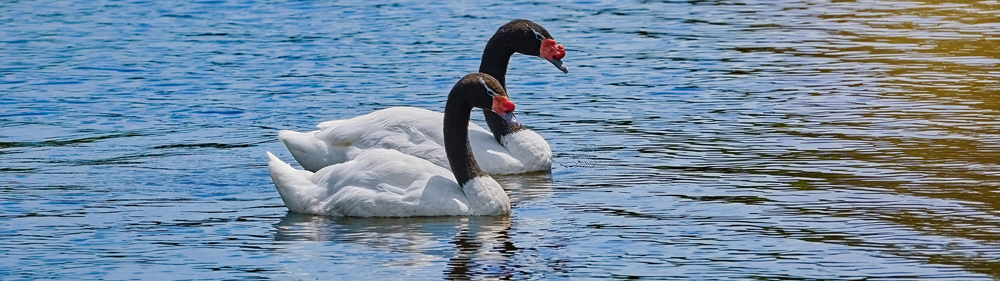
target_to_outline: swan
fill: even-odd
[[[396,150],[428,160],[442,167],[449,167],[443,146],[444,140],[441,134],[441,113],[411,107],[394,107],[349,120],[338,120],[323,122],[318,125],[319,130],[304,133],[287,130],[279,131],[279,137],[299,164],[308,171],[316,171],[324,167],[353,159],[366,150],[379,148]],[[469,138],[472,144],[472,152],[479,161],[481,168],[489,174],[512,174],[551,170],[552,152],[547,142],[541,136],[517,123],[511,123],[489,110],[483,109],[490,132],[470,122]],[[510,57],[515,53],[542,57],[567,74],[567,69],[561,60],[565,55],[565,49],[555,41],[545,28],[529,20],[514,20],[500,27],[486,44],[479,71],[494,77],[505,90],[505,76]],[[373,131],[369,128],[379,128],[390,127],[395,129]]]
[[[500,215],[507,214],[511,211],[510,199],[500,185],[480,168],[471,151],[468,135],[468,124],[472,109],[476,107],[490,110],[505,118],[506,122],[516,124],[513,114],[514,107],[500,83],[490,76],[482,73],[474,73],[465,76],[454,85],[447,99],[443,121],[443,133],[446,155],[450,164],[450,170],[420,158],[390,149],[367,149],[350,160],[322,168],[314,173],[306,170],[297,170],[268,152],[270,174],[285,205],[292,212],[318,215],[364,217],[456,216]]]

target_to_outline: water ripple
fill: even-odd
[[[0,50],[0,238],[0,273],[7,279],[145,279],[152,271],[170,279],[372,279],[391,275],[395,279],[910,279],[985,280],[1000,278],[1000,215],[996,189],[1000,178],[998,100],[991,95],[1000,89],[998,1],[666,1],[610,1],[477,3],[339,2],[124,1],[111,3],[14,2],[1,5]],[[497,176],[515,202],[509,217],[380,219],[330,218],[289,214],[269,179],[264,151],[284,153],[277,130],[310,130],[320,121],[345,118],[392,106],[414,106],[441,111],[447,90],[457,78],[477,68],[483,46],[500,23],[523,17],[543,24],[567,49],[566,63],[573,71],[565,76],[540,59],[514,55],[508,74],[508,89],[525,125],[548,139],[556,158],[552,173]]]

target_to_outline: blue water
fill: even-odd
[[[280,279],[285,280],[428,279],[726,279],[749,280],[820,279],[912,280],[917,279],[988,280],[1000,278],[1000,117],[1000,51],[1000,3],[993,1],[925,0],[919,1],[719,1],[635,1],[519,2],[491,4],[406,2],[216,1],[5,1],[0,11],[0,280],[158,280]],[[496,177],[515,201],[510,217],[371,219],[318,217],[288,213],[267,174],[265,150],[293,160],[275,135],[281,129],[305,131],[322,121],[346,118],[393,106],[413,106],[441,110],[448,88],[460,77],[477,69],[484,44],[499,25],[522,17],[544,25],[567,50],[565,75],[543,60],[520,55],[513,57],[506,81],[521,122],[548,139],[556,158],[551,173]]]

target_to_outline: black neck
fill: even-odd
[[[478,165],[472,152],[468,137],[468,128],[472,107],[462,94],[457,94],[455,89],[450,93],[445,107],[444,118],[444,144],[447,156],[453,173],[458,183],[463,186],[470,180],[476,177],[487,175]]]
[[[515,52],[503,47],[504,41],[505,33],[497,32],[488,42],[484,50],[479,71],[482,73],[488,74],[496,79],[506,91],[505,76],[510,58]],[[518,130],[518,128],[510,128],[503,118],[489,110],[483,110],[485,120],[490,130],[493,134],[498,143],[503,144],[501,141],[502,137],[510,134]]]
[[[505,40],[504,38],[506,33],[497,32],[488,42],[484,50],[479,71],[482,73],[488,74],[496,79],[506,90],[505,81],[505,74],[506,74],[510,58],[515,52],[503,46]]]

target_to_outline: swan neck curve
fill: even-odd
[[[510,58],[515,53],[512,49],[505,46],[507,42],[506,38],[508,33],[498,31],[488,42],[484,50],[480,65],[479,72],[487,74],[493,77],[506,89],[505,79],[505,75],[507,71]]]
[[[511,56],[516,52],[506,46],[507,42],[511,40],[511,34],[501,27],[490,39],[485,47],[480,66],[479,72],[487,74],[495,78],[506,91],[505,77]],[[505,136],[515,132],[517,128],[512,128],[508,126],[502,117],[484,108],[483,112],[485,120],[490,130],[493,134],[498,143],[502,144],[501,139]]]
[[[475,159],[469,142],[468,133],[469,122],[473,106],[467,98],[468,94],[461,93],[463,87],[457,86],[449,94],[444,113],[444,145],[447,157],[449,161],[451,169],[459,185],[463,186],[474,178],[487,175],[479,166]]]

